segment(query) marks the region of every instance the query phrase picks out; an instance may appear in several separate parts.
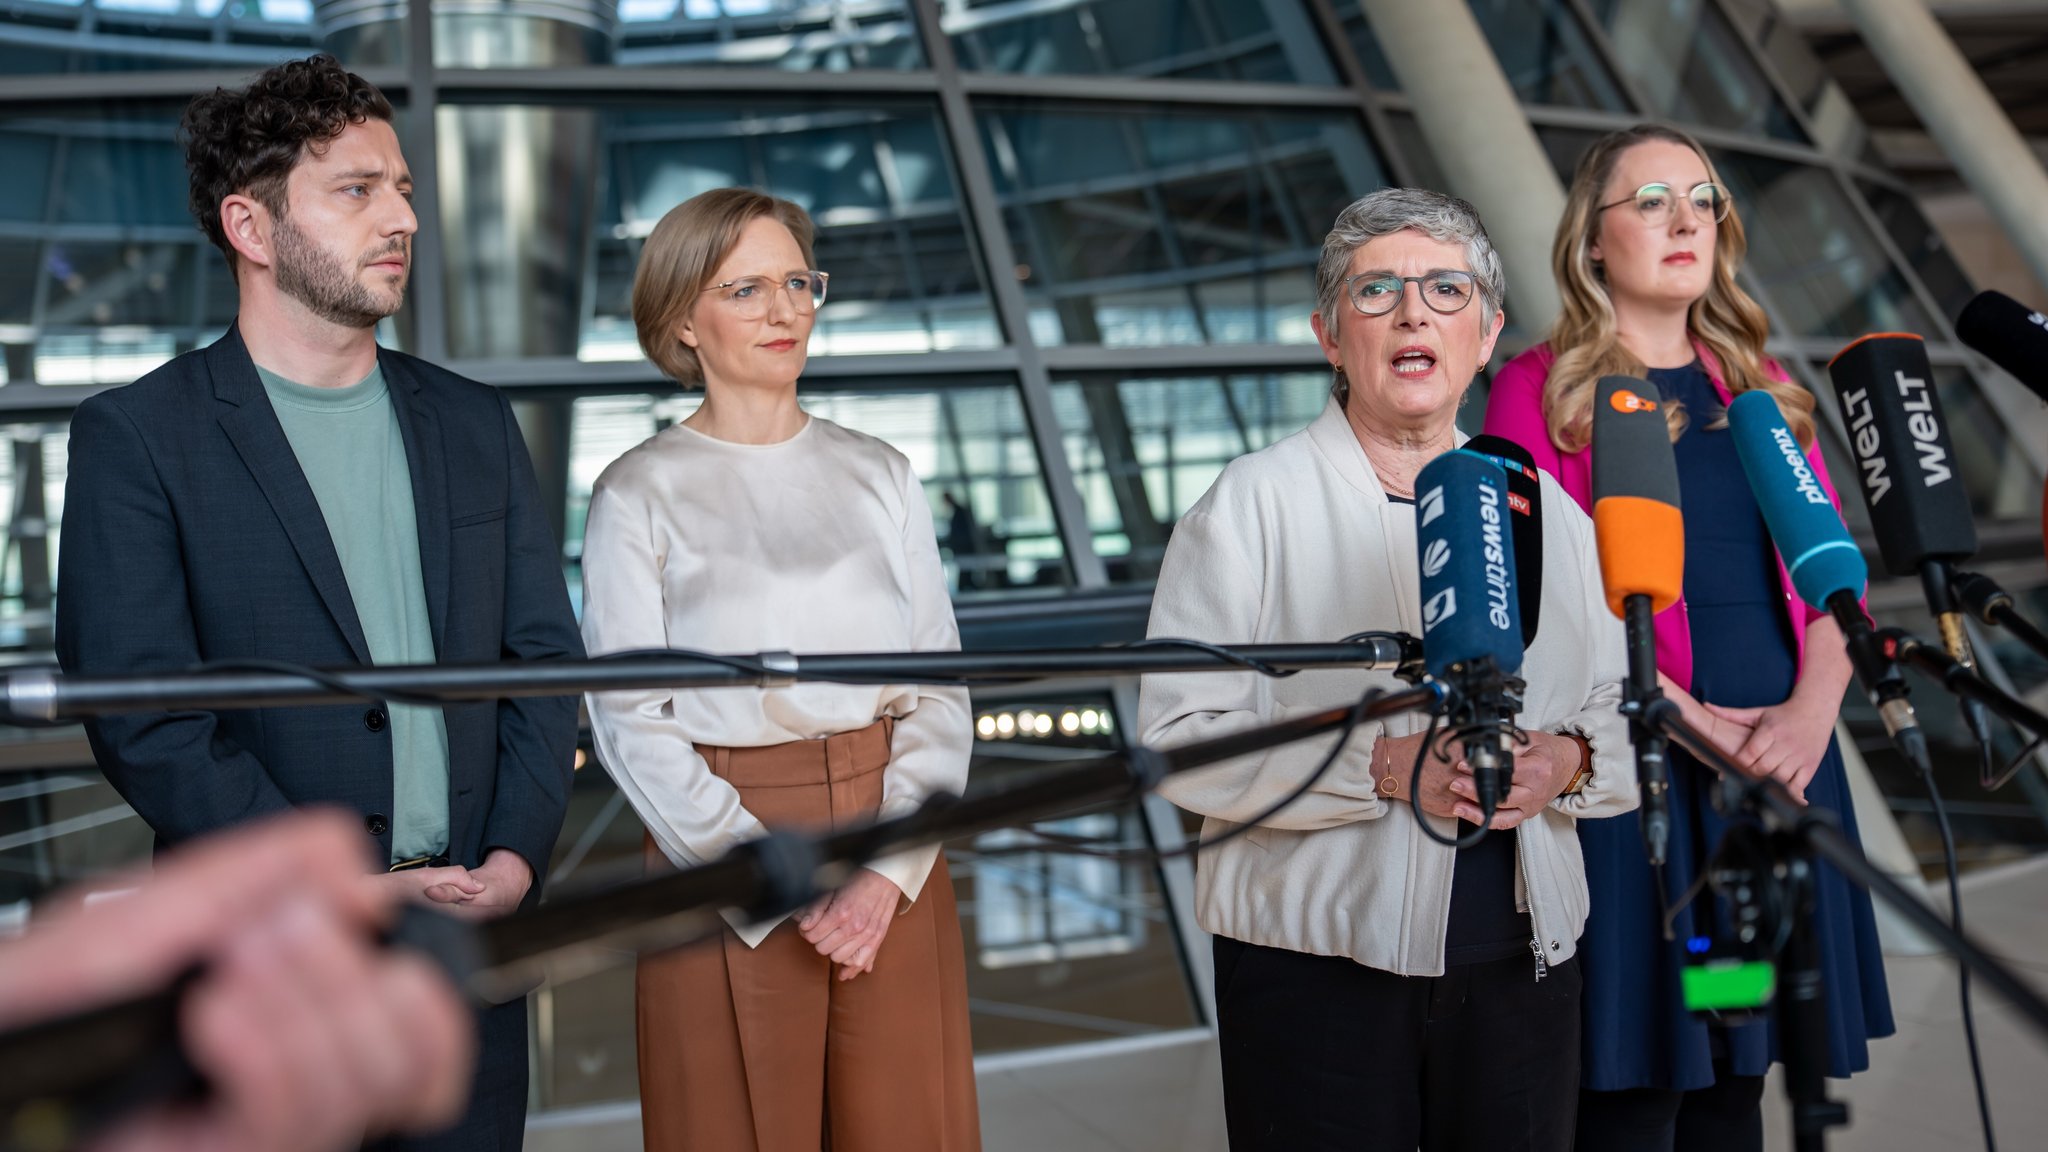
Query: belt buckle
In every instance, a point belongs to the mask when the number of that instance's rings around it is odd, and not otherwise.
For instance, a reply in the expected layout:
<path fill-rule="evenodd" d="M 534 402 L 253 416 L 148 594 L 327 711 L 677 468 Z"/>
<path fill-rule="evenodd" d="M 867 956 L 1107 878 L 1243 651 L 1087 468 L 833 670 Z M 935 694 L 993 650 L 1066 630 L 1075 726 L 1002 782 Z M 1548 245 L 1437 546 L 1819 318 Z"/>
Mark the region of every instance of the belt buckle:
<path fill-rule="evenodd" d="M 436 854 L 416 857 L 392 863 L 386 871 L 394 873 L 428 867 L 445 867 L 449 865 L 449 861 L 445 855 Z"/>

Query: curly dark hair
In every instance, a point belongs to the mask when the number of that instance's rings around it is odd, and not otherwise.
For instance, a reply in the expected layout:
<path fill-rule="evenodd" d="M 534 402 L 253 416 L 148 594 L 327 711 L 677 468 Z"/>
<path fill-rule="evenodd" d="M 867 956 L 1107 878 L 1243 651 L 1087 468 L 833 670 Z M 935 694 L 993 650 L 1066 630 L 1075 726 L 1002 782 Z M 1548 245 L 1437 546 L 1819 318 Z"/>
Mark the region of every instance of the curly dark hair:
<path fill-rule="evenodd" d="M 264 71 L 243 91 L 216 90 L 196 96 L 185 109 L 179 131 L 190 178 L 189 207 L 199 226 L 236 269 L 237 257 L 220 222 L 220 204 L 230 195 L 245 192 L 278 216 L 285 213 L 287 179 L 302 156 L 340 135 L 349 125 L 394 118 L 391 104 L 374 86 L 344 69 L 334 57 L 322 54 L 281 64 Z"/>

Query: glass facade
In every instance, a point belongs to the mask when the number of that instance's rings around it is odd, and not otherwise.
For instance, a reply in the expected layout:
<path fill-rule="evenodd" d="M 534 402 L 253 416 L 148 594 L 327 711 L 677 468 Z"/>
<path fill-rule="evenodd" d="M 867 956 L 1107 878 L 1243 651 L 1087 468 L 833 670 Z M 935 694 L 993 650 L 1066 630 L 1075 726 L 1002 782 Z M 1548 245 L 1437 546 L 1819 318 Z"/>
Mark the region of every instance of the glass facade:
<path fill-rule="evenodd" d="M 508 0 L 502 22 L 436 14 L 433 60 L 411 60 L 394 9 L 324 0 L 14 0 L 0 10 L 0 358 L 0 649 L 35 659 L 49 646 L 69 409 L 85 391 L 124 383 L 221 334 L 236 312 L 233 279 L 190 219 L 174 124 L 191 93 L 323 47 L 372 76 L 399 105 L 409 163 L 439 191 L 422 209 L 417 267 L 437 270 L 383 337 L 516 394 L 537 449 L 575 588 L 589 488 L 606 463 L 695 407 L 641 358 L 627 303 L 645 238 L 668 209 L 706 188 L 747 183 L 796 200 L 818 221 L 817 261 L 833 275 L 802 396 L 807 409 L 895 444 L 924 481 L 967 644 L 1095 643 L 1142 633 L 1148 589 L 1175 524 L 1231 460 L 1302 429 L 1324 406 L 1330 375 L 1308 327 L 1317 249 L 1341 206 L 1400 178 L 1444 188 L 1442 170 L 1359 0 L 630 0 L 609 4 Z M 1973 289 L 1900 185 L 1872 166 L 1856 114 L 1765 0 L 1467 0 L 1470 11 L 1560 174 L 1601 131 L 1656 117 L 1704 132 L 1752 238 L 1744 282 L 1772 316 L 1775 354 L 1823 397 L 1828 350 L 1870 330 L 1908 330 L 1928 337 L 1971 499 L 1988 537 L 2039 523 L 2041 477 L 1971 373 L 1946 321 Z M 968 939 L 977 1046 L 992 1053 L 1202 1024 L 1185 869 L 1047 854 L 1006 832 L 948 845 Z M 146 855 L 148 834 L 98 777 L 77 731 L 0 733 L 0 908 Z M 534 1000 L 538 1108 L 618 1101 L 634 1093 L 629 969 L 553 988 Z M 1130 694 L 1093 685 L 1067 692 L 978 690 L 974 788 L 1120 743 Z M 598 764 L 586 763 L 552 874 L 561 891 L 636 867 L 642 831 Z M 1913 781 L 1884 764 L 1875 717 L 1852 701 L 1847 714 L 1917 847 L 1926 847 Z M 1082 814 L 1061 828 L 1108 844 L 1151 845 L 1173 825 L 1135 808 Z M 2000 817 L 1963 828 L 1983 853 L 2048 839 L 2045 825 Z M 2036 541 L 2029 563 L 1998 575 L 2047 616 Z M 2048 678 L 2023 652 L 1991 649 L 2029 687 Z M 55 95 L 24 82 L 68 73 L 92 77 Z M 1838 477 L 1849 469 L 1833 424 L 1822 439 Z M 1482 378 L 1460 419 L 1476 432 L 1486 393 Z M 1542 336 L 1510 327 L 1499 360 Z M 1943 772 L 1974 770 L 1948 740 Z"/>

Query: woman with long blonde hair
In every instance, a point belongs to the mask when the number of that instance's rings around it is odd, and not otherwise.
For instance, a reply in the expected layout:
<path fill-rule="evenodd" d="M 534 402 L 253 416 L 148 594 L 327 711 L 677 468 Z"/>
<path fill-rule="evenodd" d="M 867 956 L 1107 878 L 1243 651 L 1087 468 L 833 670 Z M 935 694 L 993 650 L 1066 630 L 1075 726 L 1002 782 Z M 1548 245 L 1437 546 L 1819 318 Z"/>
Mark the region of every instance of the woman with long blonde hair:
<path fill-rule="evenodd" d="M 1826 614 L 1800 601 L 1776 553 L 1727 434 L 1725 408 L 1740 393 L 1760 390 L 1774 397 L 1831 497 L 1834 493 L 1815 440 L 1814 398 L 1765 355 L 1767 317 L 1734 279 L 1747 246 L 1742 224 L 1704 149 L 1685 132 L 1642 124 L 1596 140 L 1579 162 L 1552 253 L 1563 309 L 1547 341 L 1504 366 L 1490 396 L 1485 430 L 1520 442 L 1589 511 L 1591 502 L 1590 428 L 1595 386 L 1603 375 L 1644 376 L 1656 387 L 1671 429 L 1685 510 L 1684 597 L 1654 621 L 1660 679 L 1687 719 L 1755 775 L 1775 777 L 1810 804 L 1835 811 L 1852 838 L 1857 831 L 1834 726 L 1850 673 L 1839 629 Z M 1578 1152 L 1762 1149 L 1762 1081 L 1777 1046 L 1767 1024 L 1710 1025 L 1687 1013 L 1679 996 L 1680 947 L 1663 931 L 1663 910 L 1684 898 L 1721 837 L 1724 823 L 1707 798 L 1712 771 L 1674 748 L 1670 863 L 1660 878 L 1647 867 L 1636 813 L 1579 823 L 1593 909 L 1580 948 L 1586 972 Z M 1816 899 L 1829 1021 L 1830 1075 L 1845 1076 L 1869 1066 L 1865 1041 L 1894 1031 L 1869 897 L 1823 864 Z M 1699 897 L 1677 914 L 1675 941 L 1712 932 L 1711 897 Z"/>

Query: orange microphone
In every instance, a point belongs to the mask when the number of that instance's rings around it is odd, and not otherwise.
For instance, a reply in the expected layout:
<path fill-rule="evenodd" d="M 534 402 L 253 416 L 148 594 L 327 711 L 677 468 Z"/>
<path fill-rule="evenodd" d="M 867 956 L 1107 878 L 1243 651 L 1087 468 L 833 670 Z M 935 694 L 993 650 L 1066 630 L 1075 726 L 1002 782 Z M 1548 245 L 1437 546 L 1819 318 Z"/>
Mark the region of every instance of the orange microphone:
<path fill-rule="evenodd" d="M 1623 711 L 1630 717 L 1641 795 L 1641 817 L 1646 855 L 1654 868 L 1666 861 L 1670 832 L 1668 747 L 1663 733 L 1643 720 L 1646 706 L 1661 697 L 1655 661 L 1654 616 L 1678 601 L 1683 588 L 1684 534 L 1676 464 L 1662 402 L 1654 384 L 1635 377 L 1609 376 L 1598 381 L 1592 425 L 1593 512 L 1603 583 L 1610 609 L 1625 622 L 1629 667 Z"/>

